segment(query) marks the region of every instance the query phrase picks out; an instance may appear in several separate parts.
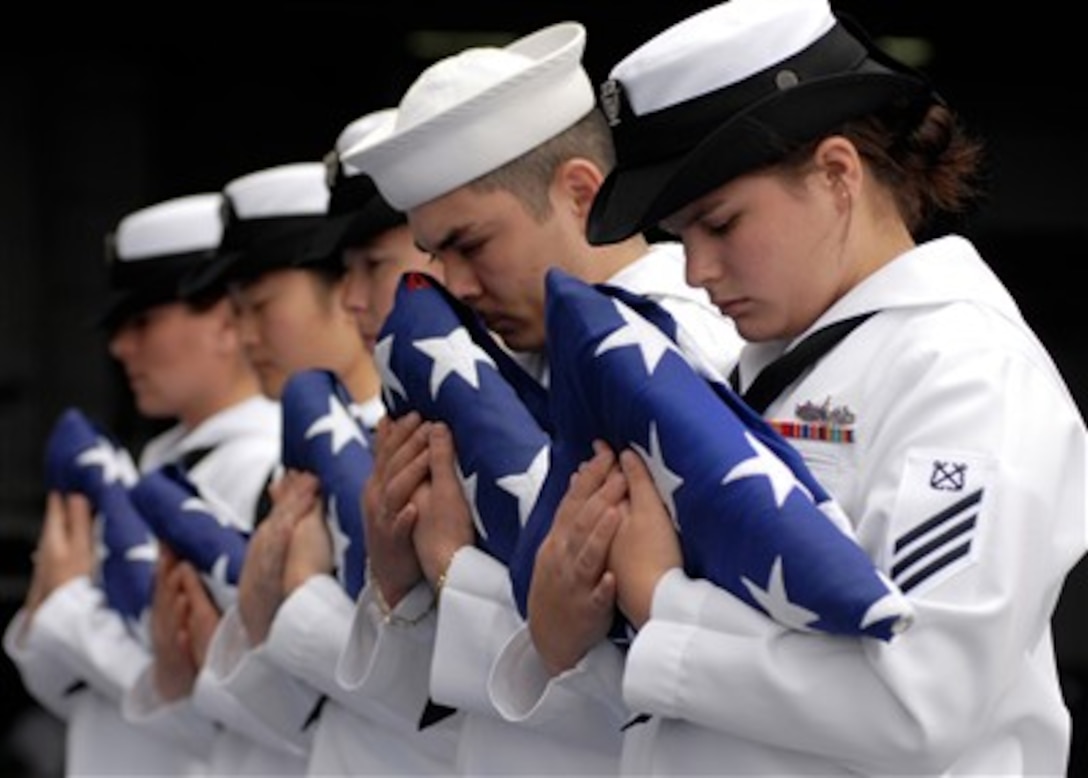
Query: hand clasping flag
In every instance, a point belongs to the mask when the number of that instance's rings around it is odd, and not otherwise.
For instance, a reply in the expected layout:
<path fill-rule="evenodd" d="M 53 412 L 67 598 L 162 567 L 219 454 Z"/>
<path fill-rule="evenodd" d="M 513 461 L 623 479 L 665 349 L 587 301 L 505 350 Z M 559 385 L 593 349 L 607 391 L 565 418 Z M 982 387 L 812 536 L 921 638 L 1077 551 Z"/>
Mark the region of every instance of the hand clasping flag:
<path fill-rule="evenodd" d="M 198 570 L 220 610 L 226 610 L 236 599 L 236 587 L 239 580 L 248 542 L 247 535 L 231 524 L 232 518 L 222 514 L 230 509 L 206 500 L 179 465 L 168 464 L 143 475 L 130 491 L 132 501 L 161 542 L 173 550 L 178 557 L 189 562 Z"/>
<path fill-rule="evenodd" d="M 68 407 L 56 420 L 45 446 L 46 488 L 67 494 L 79 493 L 87 498 L 95 515 L 95 534 L 98 545 L 99 579 L 109 606 L 122 615 L 131 627 L 138 623 L 150 600 L 158 551 L 154 535 L 130 500 L 129 488 L 138 478 L 137 470 L 128 452 L 109 435 L 77 409 Z"/>
<path fill-rule="evenodd" d="M 354 399 L 334 372 L 322 369 L 298 371 L 290 377 L 281 395 L 283 447 L 282 462 L 285 468 L 308 471 L 317 476 L 325 503 L 325 517 L 332 540 L 338 580 L 353 600 L 365 584 L 366 552 L 361 501 L 363 488 L 373 469 L 372 453 L 362 424 L 356 413 Z"/>
<path fill-rule="evenodd" d="M 416 409 L 424 419 L 448 423 L 454 439 L 462 485 L 474 515 L 479 547 L 506 564 L 543 483 L 547 468 L 549 437 L 543 428 L 546 398 L 543 388 L 503 350 L 470 310 L 450 295 L 436 279 L 421 273 L 409 273 L 401 278 L 393 308 L 382 329 L 375 354 L 383 380 L 383 398 L 394 419 Z"/>
<path fill-rule="evenodd" d="M 634 448 L 646 462 L 680 537 L 686 573 L 709 580 L 785 626 L 799 630 L 890 639 L 911 624 L 913 612 L 909 602 L 856 543 L 839 506 L 819 485 L 797 452 L 723 383 L 707 382 L 664 332 L 604 287 L 592 287 L 554 268 L 547 277 L 547 316 L 553 423 L 556 429 L 552 470 L 557 483 L 565 483 L 578 464 L 592 455 L 592 440 L 603 439 L 615 449 Z M 551 515 L 543 498 L 532 522 L 549 523 Z M 539 540 L 543 531 L 536 526 L 525 538 Z M 515 581 L 523 603 L 527 583 Z"/>

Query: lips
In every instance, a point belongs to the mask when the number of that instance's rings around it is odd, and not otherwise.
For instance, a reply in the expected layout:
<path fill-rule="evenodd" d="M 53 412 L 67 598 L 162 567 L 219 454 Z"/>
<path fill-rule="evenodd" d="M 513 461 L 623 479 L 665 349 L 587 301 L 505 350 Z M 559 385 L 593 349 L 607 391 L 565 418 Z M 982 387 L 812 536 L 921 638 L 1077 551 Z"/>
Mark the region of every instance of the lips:
<path fill-rule="evenodd" d="M 726 299 L 712 298 L 714 305 L 724 314 L 733 318 L 742 313 L 747 304 L 745 298 L 734 298 Z"/>

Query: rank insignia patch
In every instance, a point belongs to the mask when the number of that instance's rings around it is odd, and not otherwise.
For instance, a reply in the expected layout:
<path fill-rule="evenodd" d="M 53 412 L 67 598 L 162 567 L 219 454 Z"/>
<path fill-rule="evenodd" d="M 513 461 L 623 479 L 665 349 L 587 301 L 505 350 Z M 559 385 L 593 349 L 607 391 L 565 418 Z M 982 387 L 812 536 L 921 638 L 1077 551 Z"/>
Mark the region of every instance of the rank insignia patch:
<path fill-rule="evenodd" d="M 908 456 L 893 514 L 894 530 L 887 553 L 889 575 L 904 593 L 914 595 L 933 587 L 973 565 L 986 529 L 986 495 L 989 478 L 994 470 L 992 461 L 962 452 L 929 450 L 912 452 Z"/>

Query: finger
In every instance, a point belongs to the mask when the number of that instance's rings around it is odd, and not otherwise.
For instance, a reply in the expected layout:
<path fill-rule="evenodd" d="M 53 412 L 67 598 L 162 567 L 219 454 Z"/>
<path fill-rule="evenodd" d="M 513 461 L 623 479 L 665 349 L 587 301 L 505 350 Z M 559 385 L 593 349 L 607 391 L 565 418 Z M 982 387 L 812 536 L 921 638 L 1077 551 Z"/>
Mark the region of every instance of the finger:
<path fill-rule="evenodd" d="M 591 458 L 581 463 L 573 477 L 569 492 L 574 499 L 586 500 L 605 482 L 615 465 L 615 457 L 610 448 L 605 447 L 596 450 Z"/>
<path fill-rule="evenodd" d="M 428 461 L 431 479 L 435 484 L 435 489 L 448 488 L 455 484 L 457 489 L 460 490 L 460 481 L 457 471 L 456 451 L 452 434 L 448 426 L 443 423 L 434 423 L 430 429 L 429 442 L 429 457 Z"/>
<path fill-rule="evenodd" d="M 413 411 L 398 419 L 387 421 L 386 430 L 380 441 L 376 442 L 375 467 L 382 470 L 389 469 L 396 469 L 402 462 L 398 464 L 397 457 L 410 459 L 415 455 L 410 452 L 405 455 L 401 453 L 405 446 L 411 446 L 413 441 L 418 445 L 417 433 L 424 423 L 422 418 L 418 412 Z"/>
<path fill-rule="evenodd" d="M 319 482 L 313 474 L 301 471 L 290 471 L 284 475 L 278 494 L 274 499 L 274 506 L 270 516 L 274 515 L 276 521 L 290 525 L 310 511 L 317 505 L 320 492 Z"/>
<path fill-rule="evenodd" d="M 593 580 L 599 578 L 606 570 L 611 546 L 620 522 L 620 513 L 616 507 L 609 507 L 600 514 L 589 530 L 586 540 L 580 547 L 575 562 L 577 571 L 584 579 Z"/>
<path fill-rule="evenodd" d="M 616 604 L 617 584 L 615 576 L 611 571 L 606 570 L 601 576 L 591 596 L 596 606 L 602 610 L 611 609 Z"/>
<path fill-rule="evenodd" d="M 429 440 L 429 433 L 433 423 L 420 420 L 419 424 L 413 425 L 411 434 L 391 450 L 386 464 L 388 473 L 394 473 L 405 467 L 417 457 L 420 452 L 427 449 Z"/>
<path fill-rule="evenodd" d="M 622 452 L 620 456 L 620 466 L 627 482 L 628 489 L 633 499 L 642 496 L 647 496 L 650 491 L 656 492 L 656 487 L 651 474 L 642 457 L 632 450 L 628 449 Z"/>
<path fill-rule="evenodd" d="M 181 560 L 177 560 L 170 569 L 166 577 L 168 584 L 173 588 L 180 591 L 185 589 L 186 580 L 194 570 L 190 564 Z"/>
<path fill-rule="evenodd" d="M 179 563 L 180 559 L 174 551 L 169 545 L 162 543 L 160 547 L 157 564 L 160 569 L 171 570 Z"/>
<path fill-rule="evenodd" d="M 419 516 L 419 509 L 414 503 L 409 502 L 397 513 L 392 522 L 392 530 L 394 537 L 401 538 L 411 536 Z"/>
<path fill-rule="evenodd" d="M 581 465 L 561 503 L 553 522 L 553 531 L 567 538 L 566 542 L 577 547 L 583 544 L 606 509 L 619 503 L 626 492 L 626 483 L 621 472 L 616 465 L 614 457 L 610 451 L 602 451 Z"/>
<path fill-rule="evenodd" d="M 595 439 L 592 444 L 593 449 L 595 454 L 599 454 L 607 452 L 615 455 L 610 445 L 605 441 L 601 439 Z"/>
<path fill-rule="evenodd" d="M 47 496 L 46 507 L 38 544 L 39 548 L 54 546 L 59 542 L 63 542 L 65 534 L 65 505 L 63 496 L 58 491 L 50 491 Z"/>
<path fill-rule="evenodd" d="M 268 494 L 274 503 L 278 501 L 284 489 L 286 474 L 286 472 L 284 472 L 270 482 L 268 486 Z"/>
<path fill-rule="evenodd" d="M 294 469 L 287 472 L 289 478 L 287 485 L 291 492 L 304 497 L 308 495 L 316 494 L 320 488 L 320 482 L 316 475 L 312 472 L 307 470 Z"/>
<path fill-rule="evenodd" d="M 426 447 L 417 452 L 414 458 L 406 463 L 391 474 L 387 480 L 382 498 L 382 509 L 378 516 L 395 517 L 408 502 L 419 488 L 428 481 L 430 474 L 430 453 Z"/>
<path fill-rule="evenodd" d="M 412 411 L 396 419 L 387 416 L 383 418 L 387 432 L 386 442 L 394 448 L 398 447 L 418 429 L 423 424 L 423 417 L 416 411 Z"/>
<path fill-rule="evenodd" d="M 94 557 L 93 518 L 90 502 L 83 494 L 70 494 L 65 499 L 65 514 L 69 539 L 74 552 L 80 557 L 88 559 Z"/>

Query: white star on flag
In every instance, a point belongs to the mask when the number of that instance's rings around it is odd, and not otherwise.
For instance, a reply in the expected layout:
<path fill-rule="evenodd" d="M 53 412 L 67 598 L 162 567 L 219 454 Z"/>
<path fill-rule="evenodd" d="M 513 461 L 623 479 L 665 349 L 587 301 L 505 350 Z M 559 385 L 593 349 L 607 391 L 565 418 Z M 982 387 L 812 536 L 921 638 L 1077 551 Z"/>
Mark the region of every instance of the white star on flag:
<path fill-rule="evenodd" d="M 333 546 L 333 554 L 336 566 L 338 571 L 345 571 L 344 561 L 348 550 L 351 544 L 351 539 L 343 531 L 340 523 L 336 495 L 331 495 L 327 501 L 327 510 L 326 523 Z"/>
<path fill-rule="evenodd" d="M 745 431 L 744 437 L 754 450 L 753 456 L 738 463 L 722 480 L 722 484 L 726 485 L 744 478 L 761 476 L 766 478 L 775 496 L 775 505 L 781 509 L 792 489 L 801 489 L 811 501 L 813 495 L 796 478 L 788 467 L 749 432 Z"/>
<path fill-rule="evenodd" d="M 365 447 L 361 431 L 357 423 L 351 416 L 342 403 L 338 402 L 333 396 L 328 399 L 328 413 L 314 421 L 307 429 L 305 436 L 307 440 L 322 434 L 329 433 L 331 438 L 331 450 L 334 455 L 338 453 L 352 441 L 358 442 Z"/>
<path fill-rule="evenodd" d="M 476 473 L 465 475 L 461 467 L 460 462 L 456 462 L 456 467 L 459 479 L 464 493 L 471 510 L 474 525 L 481 538 L 485 540 L 488 538 L 488 532 L 486 527 L 480 514 L 477 502 L 477 483 L 478 477 Z"/>
<path fill-rule="evenodd" d="M 649 451 L 636 443 L 632 443 L 632 447 L 640 454 L 646 463 L 658 490 L 668 510 L 674 524 L 678 529 L 677 514 L 674 496 L 676 491 L 683 485 L 684 479 L 669 469 L 660 446 L 656 423 L 651 423 L 649 435 Z"/>
<path fill-rule="evenodd" d="M 398 395 L 402 398 L 407 398 L 407 394 L 400 380 L 392 370 L 389 363 L 393 348 L 395 335 L 391 334 L 376 342 L 373 356 L 381 378 L 383 399 L 387 406 L 393 406 L 397 400 L 394 395 Z"/>
<path fill-rule="evenodd" d="M 154 542 L 148 541 L 128 548 L 125 553 L 125 559 L 129 561 L 156 562 L 158 555 L 158 551 L 157 546 Z"/>
<path fill-rule="evenodd" d="M 510 474 L 499 478 L 496 483 L 503 489 L 517 498 L 520 524 L 524 526 L 537 499 L 547 473 L 549 446 L 544 446 L 531 461 L 525 472 Z"/>
<path fill-rule="evenodd" d="M 665 353 L 676 350 L 655 326 L 618 301 L 614 301 L 615 308 L 625 322 L 624 326 L 619 327 L 601 341 L 595 353 L 597 357 L 611 350 L 627 346 L 634 346 L 639 349 L 647 374 L 652 374 Z"/>
<path fill-rule="evenodd" d="M 237 592 L 235 587 L 229 582 L 228 571 L 230 561 L 228 555 L 222 554 L 216 558 L 208 573 L 204 578 L 205 582 L 212 590 L 213 597 L 217 603 L 230 603 L 236 599 Z"/>
<path fill-rule="evenodd" d="M 777 557 L 772 566 L 767 588 L 763 589 L 746 577 L 742 577 L 742 581 L 754 598 L 767 612 L 769 616 L 780 623 L 798 630 L 811 631 L 810 625 L 818 619 L 818 614 L 790 601 L 784 582 L 782 557 Z"/>
<path fill-rule="evenodd" d="M 436 398 L 445 379 L 452 374 L 460 375 L 471 387 L 478 389 L 480 385 L 477 364 L 482 363 L 498 369 L 491 357 L 473 342 L 468 332 L 461 326 L 449 332 L 447 336 L 422 339 L 413 342 L 415 348 L 433 359 L 434 363 L 430 381 L 431 398 Z"/>
<path fill-rule="evenodd" d="M 180 506 L 180 510 L 188 512 L 200 512 L 215 515 L 214 509 L 201 497 L 196 496 L 185 499 Z"/>
<path fill-rule="evenodd" d="M 76 460 L 77 464 L 83 467 L 100 467 L 102 471 L 102 481 L 107 485 L 117 483 L 127 486 L 134 484 L 138 477 L 130 459 L 122 455 L 105 438 L 99 438 L 95 446 L 81 453 Z"/>

